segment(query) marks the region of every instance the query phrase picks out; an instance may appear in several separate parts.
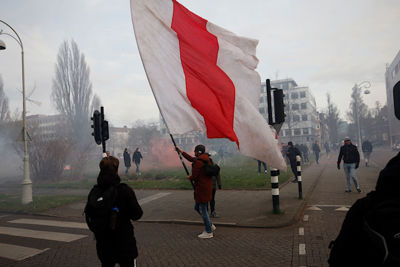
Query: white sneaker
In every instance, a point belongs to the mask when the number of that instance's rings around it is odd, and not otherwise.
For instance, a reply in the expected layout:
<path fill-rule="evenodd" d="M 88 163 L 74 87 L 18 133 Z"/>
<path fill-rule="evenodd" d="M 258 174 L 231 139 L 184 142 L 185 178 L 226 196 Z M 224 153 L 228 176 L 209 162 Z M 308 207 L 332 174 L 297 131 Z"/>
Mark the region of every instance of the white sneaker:
<path fill-rule="evenodd" d="M 215 231 L 216 230 L 216 226 L 213 224 L 211 225 L 212 231 Z"/>
<path fill-rule="evenodd" d="M 202 233 L 198 235 L 199 238 L 204 239 L 213 238 L 213 234 L 212 232 L 210 233 L 205 232 L 207 231 L 203 231 Z"/>

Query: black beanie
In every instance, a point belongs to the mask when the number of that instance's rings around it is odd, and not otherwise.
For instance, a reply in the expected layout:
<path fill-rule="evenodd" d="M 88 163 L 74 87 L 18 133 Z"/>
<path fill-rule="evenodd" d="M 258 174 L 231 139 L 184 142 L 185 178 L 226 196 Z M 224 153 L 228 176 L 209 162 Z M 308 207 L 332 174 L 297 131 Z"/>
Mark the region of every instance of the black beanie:
<path fill-rule="evenodd" d="M 205 153 L 205 146 L 200 144 L 201 145 L 198 145 L 196 146 L 194 151 L 197 152 L 201 153 L 199 154 Z"/>
<path fill-rule="evenodd" d="M 293 145 L 292 141 L 289 141 L 288 144 L 289 146 L 293 146 Z"/>

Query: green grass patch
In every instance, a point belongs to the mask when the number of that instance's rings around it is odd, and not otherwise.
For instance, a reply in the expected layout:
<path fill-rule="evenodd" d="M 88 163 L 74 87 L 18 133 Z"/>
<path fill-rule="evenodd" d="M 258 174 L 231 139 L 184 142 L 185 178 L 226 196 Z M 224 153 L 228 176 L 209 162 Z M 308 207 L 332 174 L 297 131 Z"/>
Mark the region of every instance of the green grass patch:
<path fill-rule="evenodd" d="M 41 195 L 33 196 L 33 202 L 25 205 L 21 204 L 21 195 L 11 195 L 5 194 L 0 196 L 0 211 L 5 212 L 28 212 L 26 213 L 35 212 L 41 212 L 46 210 L 64 205 L 81 200 L 86 198 L 86 196 L 53 195 Z"/>

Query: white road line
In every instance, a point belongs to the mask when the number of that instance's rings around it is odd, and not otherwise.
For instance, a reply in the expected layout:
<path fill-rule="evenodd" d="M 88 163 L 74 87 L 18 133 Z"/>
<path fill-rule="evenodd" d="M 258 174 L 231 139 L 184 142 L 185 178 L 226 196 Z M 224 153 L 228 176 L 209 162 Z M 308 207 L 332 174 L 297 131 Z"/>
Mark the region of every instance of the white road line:
<path fill-rule="evenodd" d="M 325 207 L 350 207 L 350 205 L 326 205 L 320 204 L 322 205 L 318 204 L 314 204 L 316 205 L 310 205 L 310 206 Z"/>
<path fill-rule="evenodd" d="M 7 221 L 10 223 L 22 224 L 39 225 L 49 226 L 62 227 L 69 228 L 84 229 L 88 229 L 87 224 L 85 223 L 72 222 L 66 221 L 48 220 L 28 219 L 15 219 L 17 220 Z"/>
<path fill-rule="evenodd" d="M 300 236 L 304 236 L 304 229 L 305 228 L 301 227 L 299 229 L 299 234 Z"/>
<path fill-rule="evenodd" d="M 24 260 L 25 259 L 36 255 L 48 250 L 49 248 L 44 249 L 42 250 L 26 247 L 20 246 L 1 243 L 0 244 L 0 257 L 18 261 Z"/>
<path fill-rule="evenodd" d="M 346 207 L 341 207 L 334 210 L 337 211 L 347 211 L 350 209 Z"/>
<path fill-rule="evenodd" d="M 65 242 L 69 242 L 73 241 L 86 237 L 87 235 L 72 234 L 56 232 L 44 231 L 33 230 L 21 228 L 4 227 L 0 227 L 0 234 L 14 236 L 33 238 L 57 241 Z"/>
<path fill-rule="evenodd" d="M 306 255 L 305 244 L 299 244 L 299 255 Z"/>
<path fill-rule="evenodd" d="M 308 221 L 309 219 L 309 215 L 304 215 L 303 217 L 303 221 Z"/>
<path fill-rule="evenodd" d="M 159 194 L 152 195 L 139 200 L 138 201 L 139 204 L 142 205 L 152 201 L 166 196 L 172 193 L 157 193 Z"/>
<path fill-rule="evenodd" d="M 312 206 L 307 209 L 308 210 L 320 211 L 322 210 L 318 207 L 316 206 Z"/>

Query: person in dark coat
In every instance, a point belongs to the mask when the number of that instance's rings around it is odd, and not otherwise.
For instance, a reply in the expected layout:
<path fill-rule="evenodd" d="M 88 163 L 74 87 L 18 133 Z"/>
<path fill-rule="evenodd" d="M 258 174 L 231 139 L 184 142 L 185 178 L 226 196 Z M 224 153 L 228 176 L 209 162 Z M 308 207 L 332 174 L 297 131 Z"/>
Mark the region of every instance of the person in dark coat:
<path fill-rule="evenodd" d="M 299 150 L 295 147 L 294 147 L 292 141 L 288 142 L 288 148 L 286 152 L 286 155 L 289 160 L 291 168 L 291 169 L 295 177 L 295 179 L 291 181 L 295 183 L 298 182 L 297 170 L 296 157 L 297 156 L 301 156 L 301 154 Z"/>
<path fill-rule="evenodd" d="M 376 185 L 375 190 L 367 194 L 366 197 L 360 199 L 355 202 L 347 213 L 338 236 L 330 245 L 331 249 L 330 255 L 328 261 L 331 267 L 369 266 L 373 267 L 378 266 L 400 266 L 400 257 L 398 251 L 390 251 L 390 241 L 388 244 L 389 253 L 388 257 L 383 264 L 382 261 L 384 254 L 377 248 L 370 246 L 371 242 L 368 236 L 364 230 L 366 218 L 371 209 L 378 204 L 383 202 L 390 203 L 400 203 L 400 193 L 399 195 L 400 181 L 399 177 L 400 169 L 400 153 L 399 153 L 389 161 L 384 169 L 380 173 Z M 374 226 L 374 220 L 367 221 L 373 229 L 377 229 L 376 222 Z"/>
<path fill-rule="evenodd" d="M 368 167 L 369 167 L 369 163 L 370 155 L 372 152 L 373 148 L 371 142 L 369 140 L 365 140 L 362 144 L 362 150 L 364 155 L 365 161 L 365 166 Z"/>
<path fill-rule="evenodd" d="M 344 140 L 344 144 L 340 149 L 340 151 L 337 162 L 337 168 L 340 169 L 340 163 L 343 157 L 343 163 L 344 161 L 343 168 L 346 176 L 347 190 L 344 192 L 351 192 L 351 186 L 350 179 L 351 177 L 353 181 L 357 191 L 360 193 L 361 192 L 356 174 L 356 169 L 358 169 L 360 160 L 360 156 L 357 147 L 351 143 L 350 137 L 346 137 Z"/>
<path fill-rule="evenodd" d="M 208 204 L 212 199 L 212 177 L 207 176 L 205 172 L 205 164 L 212 164 L 208 153 L 205 153 L 205 145 L 197 145 L 194 151 L 195 157 L 191 156 L 177 147 L 176 148 L 188 161 L 192 162 L 192 175 L 188 176 L 188 179 L 194 182 L 195 198 L 195 205 L 194 209 L 201 215 L 204 222 L 205 227 L 205 231 L 198 235 L 199 238 L 213 238 L 213 232 L 216 228 L 213 224 L 208 213 Z"/>
<path fill-rule="evenodd" d="M 130 154 L 127 148 L 126 147 L 123 154 L 124 160 L 124 164 L 126 168 L 125 173 L 127 175 L 129 171 L 129 169 L 131 166 L 131 161 Z"/>
<path fill-rule="evenodd" d="M 220 189 L 222 188 L 221 177 L 219 172 L 218 175 L 212 177 L 212 186 L 213 184 L 212 191 L 212 198 L 210 202 L 210 214 L 212 218 L 217 218 L 219 217 L 216 212 L 215 209 L 215 197 L 217 189 L 217 185 L 219 190 Z"/>
<path fill-rule="evenodd" d="M 319 165 L 319 159 L 320 147 L 318 143 L 318 141 L 314 141 L 316 142 L 312 145 L 312 149 L 315 155 L 317 165 L 318 163 Z"/>
<path fill-rule="evenodd" d="M 101 262 L 103 267 L 110 266 L 115 266 L 118 262 L 121 267 L 128 266 L 135 266 L 135 262 L 138 255 L 134 230 L 131 220 L 139 220 L 142 216 L 143 212 L 137 200 L 135 193 L 132 188 L 125 184 L 120 182 L 120 178 L 118 175 L 119 160 L 112 156 L 103 158 L 100 162 L 100 172 L 97 179 L 97 183 L 99 187 L 106 189 L 117 184 L 117 195 L 115 205 L 118 209 L 117 228 L 113 231 L 109 230 L 99 233 L 95 233 L 97 254 Z"/>
<path fill-rule="evenodd" d="M 141 159 L 143 159 L 142 155 L 140 151 L 140 149 L 141 148 L 137 147 L 132 157 L 132 161 L 135 163 L 136 167 L 136 174 L 138 175 L 142 174 L 140 172 L 140 167 L 139 169 L 140 165 Z"/>

